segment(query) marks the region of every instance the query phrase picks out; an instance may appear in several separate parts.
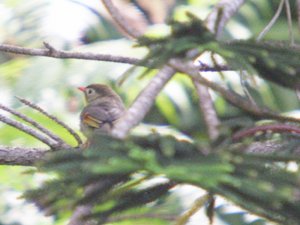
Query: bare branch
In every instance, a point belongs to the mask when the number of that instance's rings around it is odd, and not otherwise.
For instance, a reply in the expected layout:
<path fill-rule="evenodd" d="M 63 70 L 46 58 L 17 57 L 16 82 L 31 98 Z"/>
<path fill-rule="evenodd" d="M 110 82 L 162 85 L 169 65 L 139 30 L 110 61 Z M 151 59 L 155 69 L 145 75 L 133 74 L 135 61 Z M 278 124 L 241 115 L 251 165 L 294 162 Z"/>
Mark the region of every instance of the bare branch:
<path fill-rule="evenodd" d="M 68 146 L 62 139 L 46 128 L 42 126 L 35 121 L 25 115 L 7 107 L 1 104 L 0 105 L 0 109 L 4 110 L 18 117 L 27 122 L 42 132 L 47 135 L 51 138 L 57 142 L 57 144 L 62 146 L 64 145 Z"/>
<path fill-rule="evenodd" d="M 92 209 L 93 205 L 89 204 L 84 204 L 86 205 L 81 205 L 77 206 L 69 221 L 68 225 L 80 225 L 84 224 L 89 225 L 89 222 L 84 223 L 84 217 L 90 214 Z"/>
<path fill-rule="evenodd" d="M 0 44 L 0 51 L 5 52 L 17 54 L 35 56 L 39 56 L 55 58 L 60 58 L 81 59 L 86 60 L 103 61 L 120 63 L 131 64 L 137 64 L 141 61 L 140 60 L 136 58 L 118 56 L 114 56 L 105 54 L 98 54 L 90 52 L 81 52 L 57 50 L 52 47 L 49 49 L 50 44 L 44 43 L 44 45 L 48 46 L 48 49 L 26 48 L 12 45 L 4 44 Z"/>
<path fill-rule="evenodd" d="M 88 216 L 92 211 L 94 204 L 90 203 L 86 203 L 84 204 L 78 205 L 75 209 L 73 214 L 72 215 L 68 224 L 69 225 L 81 225 L 83 224 L 90 225 L 94 224 L 92 220 L 87 221 L 86 222 L 84 217 Z M 93 183 L 89 185 L 85 188 L 84 193 L 85 195 L 89 195 L 98 189 L 103 186 L 103 179 L 101 179 L 97 182 Z"/>
<path fill-rule="evenodd" d="M 256 126 L 254 127 L 248 128 L 244 130 L 239 131 L 234 134 L 233 134 L 232 138 L 234 141 L 238 141 L 243 138 L 251 136 L 253 136 L 257 133 L 259 132 L 263 132 L 284 133 L 289 133 L 296 134 L 300 135 L 300 127 L 298 126 L 293 125 L 289 124 L 269 124 L 267 125 Z"/>
<path fill-rule="evenodd" d="M 141 35 L 139 32 L 132 27 L 122 15 L 119 11 L 113 4 L 111 0 L 102 0 L 102 2 L 114 20 L 120 27 L 120 28 L 130 36 L 134 38 L 136 38 Z"/>
<path fill-rule="evenodd" d="M 177 215 L 178 214 L 154 214 L 148 213 L 150 214 L 144 214 L 138 215 L 140 214 L 134 215 L 116 215 L 111 218 L 108 218 L 107 222 L 113 223 L 126 220 L 130 220 L 145 219 L 151 219 L 155 218 L 164 220 L 172 222 L 176 219 Z"/>
<path fill-rule="evenodd" d="M 201 76 L 198 71 L 192 63 L 184 63 L 178 60 L 172 60 L 170 64 L 176 70 L 187 74 L 195 80 L 204 85 L 221 94 L 227 101 L 243 110 L 252 114 L 253 115 L 263 118 L 273 119 L 281 121 L 285 121 L 294 122 L 300 123 L 300 119 L 292 117 L 283 116 L 275 112 L 274 112 L 267 108 L 261 108 L 247 99 L 239 95 L 234 92 L 230 91 L 223 87 L 215 83 L 208 80 Z"/>
<path fill-rule="evenodd" d="M 199 104 L 200 108 L 203 113 L 203 118 L 205 122 L 208 131 L 208 135 L 210 139 L 211 140 L 215 140 L 219 135 L 219 130 L 220 122 L 217 115 L 213 102 L 207 87 L 203 85 L 202 85 L 197 81 L 193 78 L 193 82 L 199 97 Z"/>
<path fill-rule="evenodd" d="M 56 149 L 61 146 L 55 141 L 38 132 L 30 127 L 23 124 L 19 122 L 6 117 L 2 115 L 0 115 L 0 121 L 1 121 L 7 124 L 32 136 L 44 143 L 53 149 Z"/>
<path fill-rule="evenodd" d="M 76 59 L 87 60 L 104 61 L 109 62 L 122 63 L 134 65 L 138 65 L 141 61 L 141 59 L 133 58 L 129 57 L 115 56 L 102 54 L 98 54 L 89 52 L 77 52 L 58 50 L 53 47 L 48 43 L 44 43 L 48 49 L 25 48 L 24 47 L 16 46 L 12 45 L 0 44 L 0 52 L 7 52 L 16 54 L 20 54 L 32 56 L 38 56 L 54 58 L 63 58 Z M 210 72 L 227 71 L 232 69 L 225 65 L 217 66 L 219 67 L 213 67 L 202 63 L 197 67 L 200 72 Z M 49 54 L 49 48 L 51 48 L 53 53 Z"/>
<path fill-rule="evenodd" d="M 28 148 L 12 147 L 8 147 L 0 146 L 0 164 L 3 165 L 14 165 L 29 166 L 33 166 L 36 162 L 44 159 L 46 154 L 51 152 L 53 151 L 49 149 L 33 148 Z"/>
<path fill-rule="evenodd" d="M 217 35 L 215 37 L 219 37 L 224 27 L 227 22 L 238 10 L 246 1 L 247 0 L 220 0 L 216 5 L 212 11 L 207 17 L 205 21 L 209 30 Z"/>
<path fill-rule="evenodd" d="M 140 93 L 132 105 L 128 110 L 124 117 L 116 124 L 112 131 L 112 135 L 119 138 L 124 138 L 129 130 L 138 124 L 145 116 L 152 106 L 154 102 L 156 97 L 160 92 L 165 85 L 172 77 L 176 72 L 174 69 L 168 66 L 164 66 L 152 79 L 146 87 Z"/>
<path fill-rule="evenodd" d="M 201 209 L 206 203 L 209 200 L 210 196 L 209 194 L 206 194 L 198 198 L 194 201 L 192 206 L 182 215 L 178 218 L 175 224 L 176 225 L 183 225 L 187 224 L 187 223 L 191 217 Z"/>
<path fill-rule="evenodd" d="M 228 71 L 232 71 L 235 70 L 226 65 L 214 65 L 213 67 L 201 62 L 200 65 L 196 66 L 195 66 L 198 70 L 200 72 L 219 72 Z"/>
<path fill-rule="evenodd" d="M 295 39 L 293 30 L 292 17 L 291 13 L 291 9 L 290 5 L 289 0 L 285 0 L 285 4 L 287 19 L 288 23 L 290 43 L 291 45 L 295 45 Z"/>
<path fill-rule="evenodd" d="M 75 0 L 70 0 L 70 1 L 83 7 L 89 11 L 93 14 L 100 20 L 102 19 L 102 17 L 101 13 L 98 12 L 97 9 L 93 8 L 95 7 L 90 6 L 87 4 L 83 2 Z"/>
<path fill-rule="evenodd" d="M 287 143 L 285 142 L 280 141 L 280 142 L 277 140 L 266 140 L 268 141 L 260 142 L 254 142 L 247 146 L 242 146 L 239 148 L 241 152 L 250 153 L 260 154 L 264 154 L 281 153 L 283 149 L 286 149 L 286 147 L 285 147 Z M 298 156 L 300 155 L 300 147 L 296 147 L 296 149 L 292 151 L 293 155 Z"/>
<path fill-rule="evenodd" d="M 26 105 L 36 110 L 44 115 L 55 122 L 60 125 L 68 131 L 73 137 L 77 142 L 78 146 L 82 145 L 83 143 L 79 135 L 71 128 L 66 124 L 57 118 L 55 116 L 51 115 L 41 108 L 33 103 L 28 101 L 28 100 L 18 97 L 17 98 L 17 99 Z"/>
<path fill-rule="evenodd" d="M 300 0 L 296 0 L 297 13 L 298 25 L 298 30 L 300 30 Z"/>
<path fill-rule="evenodd" d="M 277 10 L 273 17 L 267 25 L 263 30 L 258 36 L 256 40 L 259 41 L 260 41 L 271 28 L 275 23 L 279 17 L 281 12 L 282 11 L 285 0 L 281 0 L 281 1 Z"/>
<path fill-rule="evenodd" d="M 212 100 L 209 91 L 207 87 L 203 85 L 197 80 L 193 79 L 193 82 L 198 94 L 199 100 L 199 105 L 203 115 L 210 139 L 213 140 L 217 138 L 219 134 L 218 128 L 220 123 Z M 237 11 L 242 5 L 245 1 L 234 0 L 236 1 L 221 0 L 214 8 L 213 10 L 206 19 L 207 26 L 211 31 L 211 32 L 215 33 L 217 37 L 220 35 L 226 23 L 232 15 L 236 13 Z M 220 68 L 226 69 L 230 69 L 226 66 L 215 66 Z M 201 68 L 206 66 L 201 62 Z"/>

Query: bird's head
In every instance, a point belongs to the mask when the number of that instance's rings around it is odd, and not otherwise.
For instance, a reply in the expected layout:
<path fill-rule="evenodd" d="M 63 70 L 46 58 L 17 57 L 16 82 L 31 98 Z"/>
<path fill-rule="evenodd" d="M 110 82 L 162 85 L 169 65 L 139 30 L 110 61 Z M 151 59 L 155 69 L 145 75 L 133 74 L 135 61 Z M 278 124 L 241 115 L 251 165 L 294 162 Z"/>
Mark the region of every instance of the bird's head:
<path fill-rule="evenodd" d="M 85 98 L 88 104 L 93 102 L 104 101 L 108 100 L 112 98 L 119 98 L 119 97 L 111 88 L 106 85 L 100 84 L 92 84 L 85 87 L 78 87 L 79 90 L 83 92 L 84 92 Z"/>

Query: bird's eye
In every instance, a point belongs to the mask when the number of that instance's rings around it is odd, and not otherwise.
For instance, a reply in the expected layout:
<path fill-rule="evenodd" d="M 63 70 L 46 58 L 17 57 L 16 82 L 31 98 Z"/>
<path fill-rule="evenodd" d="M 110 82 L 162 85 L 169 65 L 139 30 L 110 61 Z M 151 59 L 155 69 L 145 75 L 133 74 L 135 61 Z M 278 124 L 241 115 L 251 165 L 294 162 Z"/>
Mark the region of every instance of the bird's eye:
<path fill-rule="evenodd" d="M 87 91 L 86 91 L 88 95 L 90 95 L 94 93 L 94 90 L 92 89 L 87 89 Z"/>

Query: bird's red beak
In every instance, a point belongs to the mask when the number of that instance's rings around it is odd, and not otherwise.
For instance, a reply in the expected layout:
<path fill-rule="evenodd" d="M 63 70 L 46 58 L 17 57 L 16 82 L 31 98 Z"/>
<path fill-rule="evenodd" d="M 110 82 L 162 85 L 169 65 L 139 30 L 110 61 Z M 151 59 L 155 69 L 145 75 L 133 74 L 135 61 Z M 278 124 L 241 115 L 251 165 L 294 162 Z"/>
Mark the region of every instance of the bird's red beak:
<path fill-rule="evenodd" d="M 79 90 L 83 92 L 86 90 L 86 87 L 78 87 Z"/>

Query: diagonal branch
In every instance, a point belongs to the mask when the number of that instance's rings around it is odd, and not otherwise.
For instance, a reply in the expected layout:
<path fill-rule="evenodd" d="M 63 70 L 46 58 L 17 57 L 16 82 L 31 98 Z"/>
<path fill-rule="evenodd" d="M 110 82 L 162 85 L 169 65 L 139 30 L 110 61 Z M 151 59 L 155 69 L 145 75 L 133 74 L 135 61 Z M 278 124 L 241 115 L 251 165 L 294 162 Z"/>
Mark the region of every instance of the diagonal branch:
<path fill-rule="evenodd" d="M 124 32 L 125 32 L 130 36 L 133 38 L 136 38 L 140 36 L 141 35 L 138 31 L 128 24 L 127 20 L 125 19 L 119 11 L 113 4 L 111 0 L 102 0 L 102 2 L 114 20 Z"/>
<path fill-rule="evenodd" d="M 292 46 L 295 45 L 295 39 L 293 30 L 292 17 L 291 13 L 291 9 L 290 5 L 289 0 L 285 0 L 286 16 L 287 14 L 288 27 L 289 33 L 290 43 Z"/>
<path fill-rule="evenodd" d="M 296 6 L 297 14 L 298 30 L 300 30 L 300 0 L 296 0 Z"/>
<path fill-rule="evenodd" d="M 283 116 L 275 112 L 274 112 L 267 108 L 261 108 L 247 99 L 239 95 L 234 92 L 230 91 L 223 87 L 215 83 L 208 80 L 201 76 L 195 66 L 191 63 L 184 63 L 178 60 L 172 60 L 170 64 L 173 68 L 180 72 L 187 74 L 192 78 L 202 84 L 221 94 L 227 101 L 243 110 L 253 115 L 263 118 L 273 119 L 281 121 L 297 122 L 298 124 L 300 121 L 300 119 L 292 117 Z"/>
<path fill-rule="evenodd" d="M 57 118 L 55 116 L 51 115 L 41 108 L 33 103 L 28 101 L 28 100 L 18 97 L 17 97 L 19 101 L 28 106 L 36 110 L 44 115 L 55 122 L 60 125 L 68 131 L 73 137 L 77 142 L 78 146 L 82 145 L 83 143 L 79 135 L 71 128 L 66 124 Z"/>
<path fill-rule="evenodd" d="M 270 30 L 277 20 L 279 18 L 280 14 L 282 11 L 285 0 L 281 0 L 281 1 L 276 12 L 273 17 L 267 25 L 263 30 L 258 36 L 256 40 L 259 41 L 264 37 L 266 33 Z"/>
<path fill-rule="evenodd" d="M 124 138 L 127 134 L 129 130 L 135 126 L 140 123 L 152 106 L 157 96 L 165 85 L 172 77 L 176 72 L 174 69 L 168 66 L 164 66 L 152 79 L 146 87 L 140 93 L 132 105 L 128 110 L 124 117 L 116 124 L 112 131 L 112 135 L 119 138 Z"/>
<path fill-rule="evenodd" d="M 61 147 L 56 141 L 53 141 L 53 140 L 38 132 L 30 127 L 19 122 L 6 117 L 2 115 L 0 115 L 0 121 L 7 124 L 32 136 L 39 140 L 53 149 L 58 149 L 56 148 Z"/>
<path fill-rule="evenodd" d="M 57 144 L 62 146 L 64 145 L 68 146 L 62 139 L 46 128 L 42 126 L 35 121 L 25 115 L 7 107 L 1 104 L 0 105 L 0 109 L 4 110 L 18 117 L 27 122 L 42 132 L 47 135 L 51 138 L 57 142 Z"/>
<path fill-rule="evenodd" d="M 204 194 L 206 195 L 201 196 L 195 200 L 190 208 L 182 215 L 178 218 L 175 224 L 176 225 L 183 225 L 187 224 L 191 217 L 196 213 L 203 207 L 204 207 L 208 200 L 209 200 L 210 196 L 209 194 Z"/>
<path fill-rule="evenodd" d="M 219 133 L 219 128 L 220 122 L 215 109 L 214 104 L 210 95 L 209 90 L 206 86 L 202 85 L 198 80 L 192 79 L 194 85 L 198 94 L 199 100 L 199 105 L 203 115 L 204 121 L 205 122 L 210 140 L 214 140 L 218 137 Z M 239 8 L 243 3 L 243 1 L 229 1 L 223 0 L 216 5 L 213 10 L 209 15 L 206 20 L 207 26 L 212 32 L 219 36 L 224 27 L 226 23 L 232 15 L 236 13 Z"/>
<path fill-rule="evenodd" d="M 220 122 L 215 109 L 214 104 L 208 89 L 206 86 L 200 84 L 198 80 L 192 79 L 198 95 L 199 101 L 199 106 L 202 112 L 203 116 L 203 118 L 205 122 L 210 140 L 215 140 L 219 135 L 219 130 Z"/>
<path fill-rule="evenodd" d="M 211 32 L 216 34 L 216 37 L 219 37 L 224 27 L 227 22 L 238 10 L 246 1 L 247 0 L 220 0 L 213 9 L 208 16 L 205 21 L 207 25 L 208 28 Z"/>

